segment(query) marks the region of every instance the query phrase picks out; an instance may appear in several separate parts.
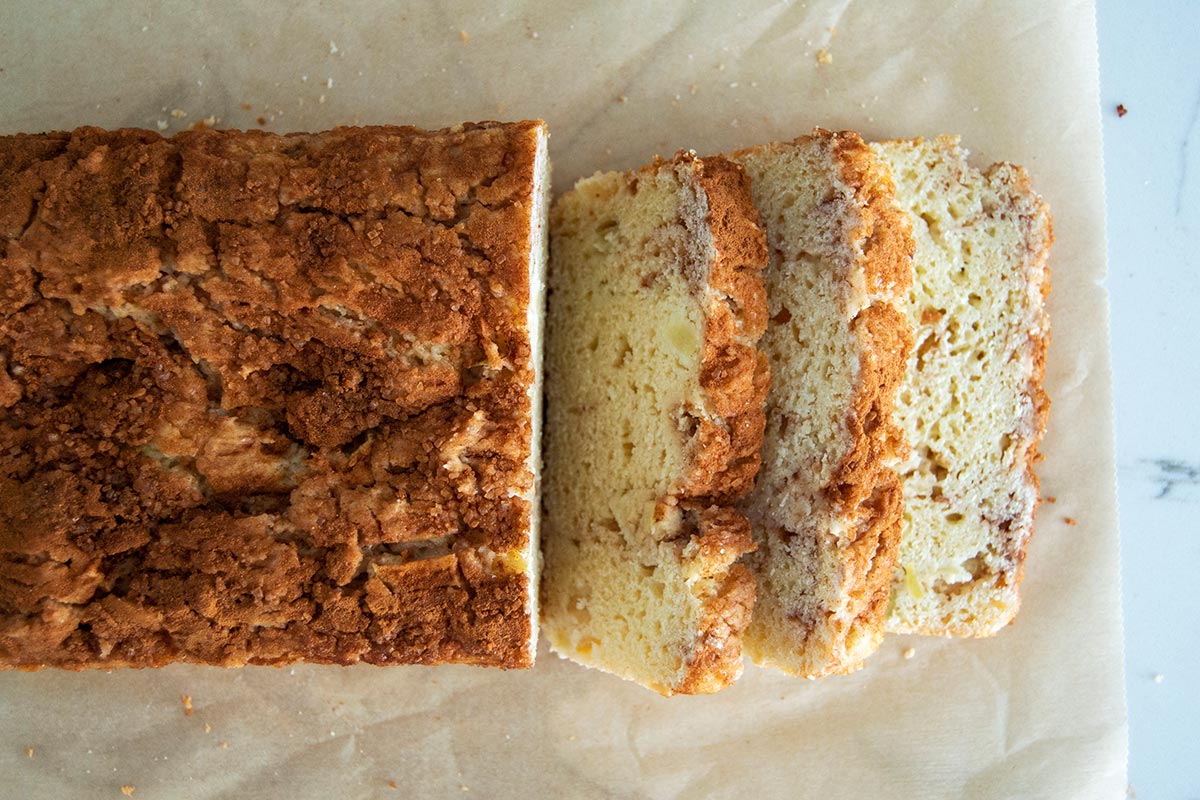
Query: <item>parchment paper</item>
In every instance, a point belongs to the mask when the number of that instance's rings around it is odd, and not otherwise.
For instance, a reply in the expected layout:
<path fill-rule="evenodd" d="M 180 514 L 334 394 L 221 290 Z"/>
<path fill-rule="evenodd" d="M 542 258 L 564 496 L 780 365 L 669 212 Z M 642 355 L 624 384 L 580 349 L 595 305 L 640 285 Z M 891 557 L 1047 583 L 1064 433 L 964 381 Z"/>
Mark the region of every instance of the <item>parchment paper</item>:
<path fill-rule="evenodd" d="M 815 124 L 882 137 L 960 132 L 981 165 L 1000 159 L 1024 163 L 1054 211 L 1052 345 L 1047 379 L 1053 407 L 1040 473 L 1047 496 L 1030 549 L 1023 609 L 1013 626 L 989 641 L 889 638 L 864 671 L 807 683 L 750 666 L 737 686 L 716 696 L 665 699 L 614 678 L 560 661 L 543 649 L 534 671 L 508 673 L 467 668 L 250 668 L 232 671 L 181 666 L 146 672 L 0 674 L 0 794 L 13 797 L 115 797 L 132 785 L 135 798 L 475 796 L 492 797 L 972 797 L 1123 798 L 1126 743 L 1106 295 L 1102 171 L 1094 10 L 1091 2 L 820 2 L 660 3 L 651 13 L 632 0 L 594 4 L 315 2 L 207 3 L 48 2 L 7 0 L 0 9 L 0 131 L 67 129 L 84 123 L 176 130 L 211 115 L 223 126 L 314 130 L 357 121 L 441 126 L 469 119 L 545 117 L 551 127 L 556 191 L 594 170 L 632 167 L 683 146 L 707 153 L 805 133 Z"/>

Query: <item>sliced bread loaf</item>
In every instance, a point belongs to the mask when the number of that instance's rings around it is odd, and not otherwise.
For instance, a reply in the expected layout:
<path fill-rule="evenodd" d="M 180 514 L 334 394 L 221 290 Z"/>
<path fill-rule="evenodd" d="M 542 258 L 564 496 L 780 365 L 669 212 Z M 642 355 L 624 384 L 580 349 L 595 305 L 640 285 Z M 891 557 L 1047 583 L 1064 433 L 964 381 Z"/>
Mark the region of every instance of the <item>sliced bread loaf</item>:
<path fill-rule="evenodd" d="M 751 487 L 758 468 L 768 370 L 756 344 L 767 322 L 762 274 L 767 248 L 741 169 L 727 160 L 682 154 L 631 173 L 600 174 L 582 181 L 555 203 L 551 217 L 551 259 L 547 349 L 547 401 L 543 603 L 544 632 L 552 649 L 564 657 L 646 685 L 664 694 L 713 692 L 732 682 L 742 671 L 741 639 L 754 599 L 754 579 L 736 560 L 752 547 L 749 524 L 731 505 Z"/>
<path fill-rule="evenodd" d="M 911 218 L 916 247 L 908 313 L 916 342 L 897 404 L 897 416 L 912 449 L 903 469 L 905 523 L 888 624 L 890 631 L 944 635 L 988 635 L 1010 622 L 1019 607 L 1018 588 L 1038 497 L 1038 484 L 1032 468 L 1045 425 L 1049 401 L 1042 389 L 1048 325 L 1043 303 L 1049 287 L 1046 262 L 1052 238 L 1050 214 L 1022 168 L 1001 162 L 981 172 L 969 166 L 956 137 L 874 144 L 875 151 L 892 167 L 898 199 Z"/>
<path fill-rule="evenodd" d="M 732 154 L 751 177 L 752 193 L 767 232 L 770 254 L 767 281 L 770 321 L 761 345 L 769 358 L 772 375 L 761 474 L 744 507 L 752 523 L 757 549 L 749 559 L 757 577 L 757 606 L 744 642 L 754 661 L 810 678 L 853 669 L 880 643 L 900 529 L 900 488 L 894 468 L 904 446 L 891 414 L 911 342 L 903 307 L 910 278 L 911 241 L 906 218 L 895 206 L 890 173 L 857 134 L 820 131 L 792 142 L 770 144 Z"/>

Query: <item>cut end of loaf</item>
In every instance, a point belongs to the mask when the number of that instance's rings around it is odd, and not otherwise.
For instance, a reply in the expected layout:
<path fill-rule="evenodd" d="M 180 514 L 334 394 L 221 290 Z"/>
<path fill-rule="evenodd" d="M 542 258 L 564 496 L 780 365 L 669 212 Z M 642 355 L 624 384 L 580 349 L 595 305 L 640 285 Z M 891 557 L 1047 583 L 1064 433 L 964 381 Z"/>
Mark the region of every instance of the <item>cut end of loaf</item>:
<path fill-rule="evenodd" d="M 556 202 L 552 215 L 552 266 L 547 361 L 547 458 L 543 627 L 552 649 L 563 657 L 626 677 L 665 694 L 715 692 L 741 673 L 741 633 L 748 624 L 754 593 L 753 579 L 734 562 L 752 546 L 746 519 L 724 505 L 749 489 L 758 467 L 767 366 L 753 346 L 766 322 L 761 275 L 766 250 L 740 169 L 727 162 L 681 155 L 632 173 L 598 175 L 583 181 Z"/>
<path fill-rule="evenodd" d="M 1052 236 L 1049 209 L 1033 191 L 1023 168 L 999 163 L 982 172 L 971 167 L 956 138 L 886 142 L 874 148 L 893 168 L 900 201 L 912 220 L 916 249 L 909 315 L 916 342 L 896 412 L 913 449 L 903 467 L 905 519 L 888 620 L 889 632 L 963 636 L 991 635 L 1013 620 L 1019 606 L 1018 589 L 1038 498 L 1038 485 L 1033 470 L 1049 404 L 1042 387 L 1049 330 L 1044 303 L 1049 286 L 1046 264 Z"/>

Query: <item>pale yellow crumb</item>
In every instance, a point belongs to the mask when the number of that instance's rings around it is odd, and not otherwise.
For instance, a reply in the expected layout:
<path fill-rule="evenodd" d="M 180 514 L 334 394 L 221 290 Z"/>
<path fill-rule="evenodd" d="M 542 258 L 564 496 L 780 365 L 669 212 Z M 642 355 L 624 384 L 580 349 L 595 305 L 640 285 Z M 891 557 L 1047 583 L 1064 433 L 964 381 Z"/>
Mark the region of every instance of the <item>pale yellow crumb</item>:
<path fill-rule="evenodd" d="M 190 695 L 185 694 L 181 696 L 185 716 L 192 716 L 193 710 L 192 699 Z"/>
<path fill-rule="evenodd" d="M 911 647 L 906 647 L 902 654 L 903 658 L 907 660 L 912 659 L 916 654 L 915 648 Z"/>
<path fill-rule="evenodd" d="M 826 65 L 831 64 L 833 59 L 830 52 L 825 49 L 820 49 L 817 54 L 816 59 L 819 64 Z"/>
<path fill-rule="evenodd" d="M 31 747 L 27 748 L 27 755 L 30 759 L 34 758 L 35 753 L 35 749 L 34 747 Z"/>
<path fill-rule="evenodd" d="M 223 741 L 218 745 L 222 749 L 229 749 L 229 745 L 228 741 Z"/>
<path fill-rule="evenodd" d="M 126 796 L 132 796 L 135 791 L 135 787 L 132 785 L 124 785 L 120 787 L 121 792 Z"/>
<path fill-rule="evenodd" d="M 469 41 L 469 36 L 466 30 L 460 30 L 460 37 L 461 41 L 465 44 Z"/>
<path fill-rule="evenodd" d="M 204 723 L 204 732 L 206 733 L 210 733 L 212 729 L 211 725 L 208 722 Z"/>
<path fill-rule="evenodd" d="M 394 780 L 389 780 L 387 783 L 388 787 L 394 790 L 398 788 L 398 783 Z"/>
<path fill-rule="evenodd" d="M 617 99 L 617 102 L 622 104 L 627 102 L 627 96 L 623 95 L 619 95 Z"/>

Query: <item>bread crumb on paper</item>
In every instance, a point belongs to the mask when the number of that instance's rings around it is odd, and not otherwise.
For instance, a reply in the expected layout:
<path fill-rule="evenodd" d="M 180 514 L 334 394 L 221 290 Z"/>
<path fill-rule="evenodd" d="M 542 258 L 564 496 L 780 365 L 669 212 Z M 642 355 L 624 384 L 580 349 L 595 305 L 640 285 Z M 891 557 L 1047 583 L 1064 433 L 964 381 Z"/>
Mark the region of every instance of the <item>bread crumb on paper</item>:
<path fill-rule="evenodd" d="M 1053 504 L 1057 502 L 1056 496 L 1048 496 L 1044 498 L 1044 501 L 1048 503 Z"/>
<path fill-rule="evenodd" d="M 135 791 L 135 787 L 132 785 L 123 785 L 119 788 L 123 795 L 128 796 L 132 796 Z"/>
<path fill-rule="evenodd" d="M 209 723 L 205 722 L 204 725 L 204 731 L 205 733 L 209 733 L 212 731 L 212 727 Z"/>
<path fill-rule="evenodd" d="M 1077 524 L 1077 520 L 1075 518 L 1068 516 L 1064 516 L 1062 521 L 1066 524 L 1070 526 L 1074 526 Z"/>
<path fill-rule="evenodd" d="M 331 55 L 339 54 L 339 49 L 333 40 L 330 40 L 329 45 L 329 51 Z"/>
<path fill-rule="evenodd" d="M 827 49 L 822 49 L 817 52 L 816 59 L 819 64 L 824 65 L 831 64 L 833 59 L 831 54 Z"/>
<path fill-rule="evenodd" d="M 192 716 L 193 710 L 192 699 L 190 695 L 184 694 L 181 696 L 181 700 L 183 707 L 185 716 Z"/>
<path fill-rule="evenodd" d="M 220 749 L 229 749 L 229 742 L 227 741 L 222 741 L 219 745 Z"/>
<path fill-rule="evenodd" d="M 387 783 L 388 787 L 394 790 L 398 789 L 398 783 L 394 780 L 388 780 Z"/>
<path fill-rule="evenodd" d="M 466 30 L 460 30 L 460 38 L 462 43 L 466 44 L 469 40 L 469 36 Z"/>
<path fill-rule="evenodd" d="M 245 102 L 241 103 L 241 105 L 242 110 L 250 110 L 252 109 L 252 105 L 250 103 Z"/>
<path fill-rule="evenodd" d="M 903 650 L 902 655 L 905 660 L 909 660 L 913 658 L 916 653 L 915 648 L 912 647 L 908 647 Z"/>
<path fill-rule="evenodd" d="M 1128 113 L 1128 109 L 1122 104 L 1118 104 L 1116 107 L 1116 112 L 1119 117 L 1124 117 Z"/>
<path fill-rule="evenodd" d="M 27 753 L 27 757 L 31 759 L 34 758 L 35 752 L 35 748 L 31 746 L 27 748 L 26 753 Z"/>

